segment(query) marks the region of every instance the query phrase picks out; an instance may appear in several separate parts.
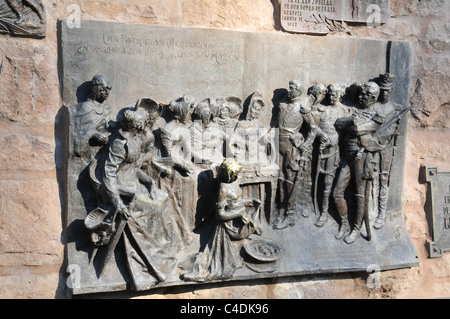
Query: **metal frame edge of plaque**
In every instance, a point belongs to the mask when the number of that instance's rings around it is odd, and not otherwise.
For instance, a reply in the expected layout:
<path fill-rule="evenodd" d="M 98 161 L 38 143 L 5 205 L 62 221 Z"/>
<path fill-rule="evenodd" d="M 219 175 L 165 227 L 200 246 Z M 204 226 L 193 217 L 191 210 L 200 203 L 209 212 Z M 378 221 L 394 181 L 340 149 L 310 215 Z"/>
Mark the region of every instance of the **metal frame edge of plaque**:
<path fill-rule="evenodd" d="M 450 204 L 450 189 L 446 193 L 442 194 L 444 187 L 450 187 L 450 170 L 440 170 L 435 166 L 425 166 L 426 180 L 430 187 L 431 199 L 432 228 L 433 240 L 429 242 L 429 258 L 440 258 L 444 252 L 450 251 L 450 237 L 443 238 L 445 234 L 445 232 L 450 233 L 450 213 L 449 209 L 450 205 L 446 206 L 442 204 Z M 437 209 L 442 208 L 441 211 Z"/>
<path fill-rule="evenodd" d="M 325 38 L 317 39 L 296 35 L 181 28 L 82 20 L 82 28 L 68 28 L 63 19 L 61 23 L 60 42 L 63 109 L 67 114 L 66 145 L 65 215 L 67 238 L 67 264 L 75 270 L 68 280 L 72 294 L 82 294 L 130 289 L 139 291 L 162 287 L 312 274 L 326 274 L 361 271 L 408 268 L 418 266 L 417 254 L 403 223 L 402 183 L 391 183 L 382 197 L 380 191 L 390 180 L 403 180 L 405 140 L 411 51 L 406 42 Z M 340 150 L 332 116 L 325 110 L 334 104 L 352 116 L 343 117 L 338 126 L 365 137 L 359 149 L 346 155 L 361 159 L 361 170 L 353 164 L 337 179 L 344 166 L 336 167 Z M 199 133 L 209 135 L 202 147 L 214 148 L 218 134 L 227 138 L 220 159 L 195 154 L 187 161 L 175 156 L 181 142 L 192 134 L 194 146 Z M 278 145 L 277 162 L 269 162 L 259 152 L 257 161 L 236 161 L 222 155 L 249 151 L 252 147 L 247 141 L 254 137 L 261 143 L 264 155 L 273 154 L 271 145 Z M 353 194 L 345 179 L 362 172 L 371 183 L 361 181 L 365 194 Z M 389 151 L 394 160 L 383 169 L 377 152 L 395 139 L 395 149 Z M 381 92 L 392 94 L 389 117 L 381 114 L 384 109 Z M 379 214 L 377 191 L 384 200 L 385 213 Z M 363 96 L 361 101 L 352 100 L 351 87 Z M 341 214 L 347 207 L 343 200 L 347 199 L 349 225 Z M 374 131 L 381 132 L 376 143 L 369 137 Z M 278 174 L 280 167 L 291 172 L 285 178 Z M 347 64 L 334 63 L 337 55 Z M 325 182 L 326 176 L 333 176 L 334 183 Z M 313 189 L 319 200 L 314 208 Z M 267 132 L 261 140 L 254 133 Z M 320 164 L 320 174 L 316 174 L 315 162 Z"/>

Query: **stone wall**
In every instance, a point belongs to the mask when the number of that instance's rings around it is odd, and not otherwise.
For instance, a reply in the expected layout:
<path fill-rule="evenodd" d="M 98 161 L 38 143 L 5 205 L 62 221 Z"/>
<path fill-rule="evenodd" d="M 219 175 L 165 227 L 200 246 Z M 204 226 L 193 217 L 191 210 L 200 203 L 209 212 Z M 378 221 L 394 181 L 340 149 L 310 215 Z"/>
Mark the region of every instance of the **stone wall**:
<path fill-rule="evenodd" d="M 60 125 L 62 118 L 60 109 L 62 105 L 58 49 L 58 20 L 73 17 L 78 8 L 81 19 L 87 19 L 181 27 L 196 27 L 257 32 L 282 32 L 278 19 L 278 0 L 214 0 L 121 0 L 111 1 L 69 0 L 57 1 L 43 0 L 47 10 L 47 36 L 41 40 L 0 35 L 0 184 L 0 298 L 66 298 L 64 245 L 67 240 L 63 230 L 65 222 L 63 214 L 64 148 Z M 420 267 L 380 273 L 381 287 L 371 289 L 366 284 L 368 274 L 353 274 L 297 277 L 255 281 L 247 284 L 239 282 L 185 288 L 181 287 L 160 289 L 141 294 L 121 293 L 106 295 L 116 297 L 164 298 L 418 298 L 450 297 L 450 252 L 438 259 L 428 259 L 427 243 L 431 238 L 429 202 L 422 166 L 433 165 L 449 170 L 450 98 L 450 24 L 446 15 L 450 8 L 447 0 L 390 0 L 390 20 L 377 29 L 359 25 L 348 25 L 352 35 L 340 33 L 327 36 L 409 41 L 413 52 L 410 100 L 414 107 L 409 119 L 406 152 L 406 172 L 404 182 L 404 216 L 406 227 L 416 248 L 420 262 Z"/>

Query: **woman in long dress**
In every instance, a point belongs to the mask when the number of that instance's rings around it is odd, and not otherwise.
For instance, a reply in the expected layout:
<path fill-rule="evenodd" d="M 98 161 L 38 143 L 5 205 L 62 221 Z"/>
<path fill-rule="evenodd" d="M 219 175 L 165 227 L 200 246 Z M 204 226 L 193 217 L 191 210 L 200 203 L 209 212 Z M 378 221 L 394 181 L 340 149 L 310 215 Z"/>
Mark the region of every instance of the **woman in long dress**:
<path fill-rule="evenodd" d="M 242 259 L 239 253 L 240 246 L 240 241 L 255 233 L 259 235 L 261 230 L 255 227 L 251 218 L 252 212 L 248 213 L 246 208 L 252 203 L 247 203 L 242 197 L 242 192 L 237 179 L 242 166 L 232 158 L 229 158 L 224 160 L 219 169 L 218 178 L 221 183 L 218 197 L 218 201 L 216 209 L 214 229 L 203 251 L 196 253 L 179 267 L 186 271 L 182 275 L 183 280 L 203 282 L 220 279 L 227 279 L 233 276 L 235 272 L 242 264 Z M 259 209 L 260 203 L 254 202 L 255 206 L 253 209 Z"/>
<path fill-rule="evenodd" d="M 100 183 L 99 190 L 104 200 L 103 211 L 108 213 L 100 225 L 91 225 L 92 214 L 98 214 L 99 210 L 91 212 L 85 221 L 85 225 L 92 230 L 92 240 L 96 246 L 105 246 L 106 253 L 102 255 L 99 265 L 100 277 L 109 260 L 113 260 L 112 255 L 122 238 L 126 257 L 126 265 L 130 278 L 132 287 L 136 290 L 145 290 L 166 279 L 175 266 L 177 261 L 174 256 L 180 243 L 177 237 L 174 217 L 167 210 L 168 194 L 157 188 L 153 179 L 149 177 L 144 168 L 147 162 L 152 159 L 152 149 L 154 142 L 154 136 L 148 128 L 154 114 L 160 114 L 159 104 L 149 99 L 140 99 L 135 108 L 126 110 L 123 115 L 123 126 L 112 143 L 103 170 L 103 177 Z"/>

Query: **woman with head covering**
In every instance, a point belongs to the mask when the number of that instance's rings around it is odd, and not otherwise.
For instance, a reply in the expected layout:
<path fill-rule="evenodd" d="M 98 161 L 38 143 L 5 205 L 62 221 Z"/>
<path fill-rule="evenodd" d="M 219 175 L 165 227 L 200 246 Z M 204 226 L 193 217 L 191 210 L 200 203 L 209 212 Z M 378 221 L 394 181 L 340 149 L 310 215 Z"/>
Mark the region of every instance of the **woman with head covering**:
<path fill-rule="evenodd" d="M 243 263 L 239 253 L 240 241 L 255 233 L 261 235 L 261 230 L 255 227 L 251 217 L 252 211 L 259 208 L 258 202 L 248 213 L 246 208 L 247 204 L 242 197 L 242 191 L 237 180 L 242 167 L 234 158 L 226 158 L 219 168 L 218 177 L 220 183 L 220 187 L 218 197 L 218 202 L 216 208 L 214 229 L 203 251 L 196 253 L 179 267 L 186 271 L 182 274 L 183 280 L 203 282 L 219 279 L 226 279 L 232 277 L 237 268 Z"/>
<path fill-rule="evenodd" d="M 134 109 L 128 109 L 123 112 L 122 127 L 112 142 L 104 166 L 102 180 L 98 181 L 100 193 L 103 199 L 102 206 L 89 213 L 85 221 L 85 225 L 91 232 L 91 238 L 95 246 L 99 247 L 104 246 L 105 254 L 101 254 L 102 259 L 97 270 L 101 277 L 107 263 L 111 260 L 118 243 L 122 237 L 127 260 L 126 264 L 132 285 L 135 290 L 145 290 L 166 279 L 176 262 L 174 255 L 177 251 L 180 242 L 178 238 L 174 238 L 175 231 L 173 217 L 167 210 L 168 194 L 157 188 L 153 179 L 149 177 L 145 170 L 146 162 L 151 161 L 154 142 L 154 136 L 149 129 L 154 121 L 161 113 L 161 106 L 150 99 L 140 99 Z"/>

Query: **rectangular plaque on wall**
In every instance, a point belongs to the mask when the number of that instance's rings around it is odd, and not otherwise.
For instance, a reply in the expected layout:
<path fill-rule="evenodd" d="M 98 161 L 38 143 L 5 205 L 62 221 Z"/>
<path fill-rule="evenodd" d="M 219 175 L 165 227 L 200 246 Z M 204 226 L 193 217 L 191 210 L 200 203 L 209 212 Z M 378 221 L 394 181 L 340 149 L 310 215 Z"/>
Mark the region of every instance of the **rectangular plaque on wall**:
<path fill-rule="evenodd" d="M 331 32 L 346 31 L 345 25 L 341 22 L 365 23 L 369 26 L 378 26 L 383 23 L 387 22 L 389 16 L 388 9 L 388 0 L 281 0 L 281 5 L 280 9 L 281 15 L 281 24 L 284 30 L 294 32 L 320 34 L 327 34 Z"/>
<path fill-rule="evenodd" d="M 425 167 L 426 173 L 426 181 L 430 184 L 431 190 L 432 218 L 433 226 L 433 240 L 430 244 L 429 249 L 429 253 L 430 257 L 441 257 L 443 252 L 450 251 L 450 171 L 446 170 L 440 170 L 436 167 L 432 166 Z"/>
<path fill-rule="evenodd" d="M 232 183 L 222 186 L 227 197 L 217 201 L 218 184 L 226 178 L 215 171 L 214 160 L 199 163 L 189 157 L 184 164 L 177 161 L 164 147 L 188 140 L 190 132 L 198 132 L 198 122 L 181 122 L 183 111 L 195 105 L 193 116 L 200 116 L 208 125 L 227 125 L 223 114 L 242 114 L 231 127 L 235 130 L 256 124 L 259 132 L 266 132 L 267 136 L 254 142 L 259 145 L 277 131 L 280 109 L 286 103 L 291 80 L 298 79 L 306 89 L 300 98 L 307 101 L 307 88 L 316 83 L 343 83 L 347 86 L 355 82 L 364 83 L 388 71 L 397 76 L 390 100 L 403 107 L 407 106 L 411 53 L 408 43 L 335 38 L 315 38 L 289 34 L 235 32 L 209 29 L 164 27 L 81 20 L 81 28 L 72 28 L 62 20 L 60 41 L 64 109 L 69 113 L 67 126 L 67 183 L 66 187 L 67 261 L 80 275 L 71 286 L 75 294 L 196 284 L 200 282 L 214 282 L 311 274 L 365 271 L 372 267 L 382 270 L 418 266 L 417 254 L 403 223 L 402 182 L 390 182 L 386 222 L 382 229 L 373 229 L 370 241 L 364 229 L 352 245 L 334 238 L 339 229 L 339 218 L 331 196 L 328 221 L 321 227 L 316 226 L 317 217 L 313 208 L 306 219 L 299 210 L 293 217 L 295 222 L 282 229 L 273 229 L 273 216 L 281 211 L 277 196 L 281 180 L 279 163 L 265 167 L 264 162 L 246 163 L 238 180 L 240 187 L 230 191 Z M 390 173 L 391 181 L 403 181 L 406 122 L 405 116 L 398 126 L 395 154 Z M 137 127 L 140 118 L 156 112 L 160 106 L 163 112 L 144 135 Z M 245 232 L 233 232 L 238 226 L 229 222 L 220 210 L 242 208 L 237 217 Z M 318 153 L 307 164 L 304 158 L 298 181 L 313 180 L 316 170 L 305 171 L 304 167 L 318 161 Z M 352 225 L 355 218 L 353 188 L 348 186 L 349 217 Z M 374 207 L 377 187 L 375 182 L 367 192 L 372 200 L 367 203 Z M 105 194 L 117 208 L 108 212 L 108 205 L 100 206 Z M 208 145 L 221 130 L 209 131 Z M 176 135 L 177 124 L 185 127 L 185 135 Z M 378 215 L 372 209 L 368 216 L 372 224 Z M 283 137 L 280 133 L 272 141 L 275 146 Z M 193 262 L 198 266 L 198 272 L 186 266 Z M 259 109 L 259 120 L 249 120 L 255 113 Z M 112 122 L 108 136 L 106 116 Z M 219 105 L 220 115 L 212 111 Z M 250 214 L 239 219 L 244 210 Z M 141 129 L 150 122 L 140 122 Z M 213 123 L 207 122 L 212 113 Z M 187 267 L 195 273 L 186 273 Z"/>

